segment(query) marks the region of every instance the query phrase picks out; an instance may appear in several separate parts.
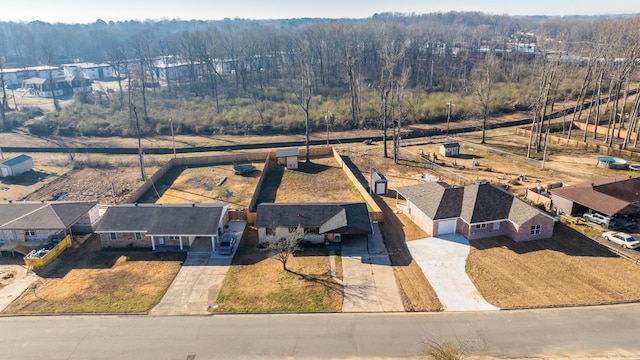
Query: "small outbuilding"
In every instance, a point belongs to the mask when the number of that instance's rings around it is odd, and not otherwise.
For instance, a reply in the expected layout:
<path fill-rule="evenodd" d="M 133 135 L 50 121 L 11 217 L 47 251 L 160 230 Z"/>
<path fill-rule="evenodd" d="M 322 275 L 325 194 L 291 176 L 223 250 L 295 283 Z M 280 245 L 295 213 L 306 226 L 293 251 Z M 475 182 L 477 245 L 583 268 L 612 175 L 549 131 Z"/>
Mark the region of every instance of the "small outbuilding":
<path fill-rule="evenodd" d="M 459 143 L 455 142 L 456 143 L 445 143 L 440 146 L 440 154 L 446 157 L 454 157 L 460 155 L 460 147 Z"/>
<path fill-rule="evenodd" d="M 284 148 L 276 149 L 276 157 L 278 165 L 285 165 L 289 169 L 298 169 L 298 161 L 300 152 L 297 147 L 290 147 L 288 148 Z"/>
<path fill-rule="evenodd" d="M 370 192 L 379 195 L 386 195 L 388 191 L 387 179 L 384 175 L 379 173 L 374 169 L 371 173 L 370 182 L 369 187 L 370 185 Z"/>
<path fill-rule="evenodd" d="M 17 176 L 28 171 L 30 171 L 33 167 L 33 162 L 32 157 L 22 154 L 10 159 L 6 160 L 0 163 L 0 176 L 5 177 L 13 176 Z"/>

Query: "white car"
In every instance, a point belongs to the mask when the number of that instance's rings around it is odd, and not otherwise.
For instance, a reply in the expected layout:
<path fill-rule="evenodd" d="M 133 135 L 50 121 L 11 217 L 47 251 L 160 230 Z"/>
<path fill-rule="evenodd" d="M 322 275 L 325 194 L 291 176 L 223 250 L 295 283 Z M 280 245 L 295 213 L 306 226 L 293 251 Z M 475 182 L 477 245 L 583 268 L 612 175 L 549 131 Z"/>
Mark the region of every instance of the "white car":
<path fill-rule="evenodd" d="M 632 236 L 626 233 L 620 232 L 604 232 L 603 237 L 607 240 L 613 242 L 619 245 L 628 249 L 636 249 L 640 248 L 640 241 L 637 240 Z"/>

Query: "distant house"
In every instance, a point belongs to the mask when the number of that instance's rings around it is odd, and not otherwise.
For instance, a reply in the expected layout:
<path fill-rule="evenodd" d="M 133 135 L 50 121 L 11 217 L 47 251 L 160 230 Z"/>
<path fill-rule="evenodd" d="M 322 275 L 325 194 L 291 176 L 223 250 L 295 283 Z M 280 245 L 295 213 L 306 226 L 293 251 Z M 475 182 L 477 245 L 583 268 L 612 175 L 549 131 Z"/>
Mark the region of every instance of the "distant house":
<path fill-rule="evenodd" d="M 73 233 L 91 233 L 99 218 L 97 202 L 13 202 L 11 203 L 0 203 L 0 242 L 5 243 L 11 241 L 45 241 L 49 236 L 64 233 L 65 235 Z"/>
<path fill-rule="evenodd" d="M 72 64 L 66 64 L 62 65 L 66 76 L 75 76 L 92 80 L 111 78 L 115 77 L 113 68 L 111 65 L 104 63 L 99 64 L 91 63 L 74 63 Z"/>
<path fill-rule="evenodd" d="M 300 150 L 296 147 L 290 147 L 288 148 L 284 148 L 276 149 L 276 156 L 278 165 L 285 165 L 289 169 L 297 169 Z"/>
<path fill-rule="evenodd" d="M 2 177 L 17 176 L 21 174 L 31 170 L 33 167 L 33 162 L 32 157 L 22 154 L 10 159 L 5 160 L 0 163 L 0 176 Z"/>
<path fill-rule="evenodd" d="M 107 248 L 135 247 L 140 248 L 185 250 L 190 247 L 200 238 L 211 242 L 211 251 L 215 251 L 219 246 L 221 237 L 228 222 L 228 204 L 124 204 L 108 208 L 94 231 L 100 235 L 102 247 Z"/>
<path fill-rule="evenodd" d="M 446 157 L 454 157 L 460 155 L 460 147 L 459 143 L 455 142 L 457 143 L 449 143 L 441 144 L 439 152 L 440 152 L 440 154 Z"/>
<path fill-rule="evenodd" d="M 50 98 L 56 96 L 73 95 L 80 92 L 91 92 L 91 82 L 89 79 L 70 75 L 63 77 L 56 77 L 51 79 L 47 78 L 32 78 L 24 80 L 21 87 L 36 95 L 45 98 Z"/>
<path fill-rule="evenodd" d="M 282 238 L 296 231 L 298 226 L 302 227 L 305 233 L 305 241 L 313 243 L 334 242 L 341 242 L 344 235 L 365 235 L 372 234 L 373 230 L 366 203 L 307 203 L 303 204 L 295 203 L 263 203 L 258 205 L 255 225 L 258 229 L 259 242 L 268 241 L 270 235 L 278 238 Z"/>
<path fill-rule="evenodd" d="M 605 178 L 572 186 L 567 186 L 550 189 L 551 199 L 552 206 L 559 212 L 577 216 L 594 211 L 609 216 L 613 216 L 627 214 L 640 214 L 640 177 L 619 176 Z"/>
<path fill-rule="evenodd" d="M 383 195 L 387 194 L 388 190 L 388 186 L 386 177 L 382 174 L 381 174 L 374 170 L 371 173 L 370 182 L 369 187 L 370 185 L 370 192 L 379 195 Z"/>
<path fill-rule="evenodd" d="M 549 215 L 517 198 L 511 194 L 498 187 L 488 183 L 482 183 L 470 185 L 463 187 L 452 187 L 446 184 L 434 182 L 430 182 L 416 185 L 398 188 L 397 192 L 406 200 L 406 204 L 398 204 L 398 207 L 422 229 L 433 236 L 455 233 L 461 234 L 469 239 L 501 235 L 505 235 L 516 241 L 526 241 L 552 237 L 555 219 Z"/>

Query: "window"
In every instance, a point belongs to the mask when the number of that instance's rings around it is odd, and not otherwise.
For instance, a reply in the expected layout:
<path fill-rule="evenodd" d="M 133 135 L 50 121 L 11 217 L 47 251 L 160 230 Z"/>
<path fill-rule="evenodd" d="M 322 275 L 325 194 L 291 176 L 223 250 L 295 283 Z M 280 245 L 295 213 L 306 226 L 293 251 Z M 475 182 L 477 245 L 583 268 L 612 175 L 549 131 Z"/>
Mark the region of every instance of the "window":
<path fill-rule="evenodd" d="M 535 225 L 531 226 L 531 229 L 530 234 L 532 235 L 536 235 L 540 234 L 541 229 L 541 225 L 537 224 L 539 225 Z"/>
<path fill-rule="evenodd" d="M 296 232 L 298 227 L 296 226 L 292 226 L 294 227 L 289 227 L 288 230 L 289 233 L 293 233 Z"/>
<path fill-rule="evenodd" d="M 111 232 L 110 235 L 110 239 L 113 240 L 117 240 L 117 234 L 115 232 Z"/>
<path fill-rule="evenodd" d="M 169 236 L 168 239 L 171 240 L 177 241 L 180 240 L 180 236 Z"/>
<path fill-rule="evenodd" d="M 135 235 L 135 239 L 137 240 L 141 240 L 142 238 L 142 234 L 140 232 L 136 232 Z"/>
<path fill-rule="evenodd" d="M 271 235 L 275 235 L 275 233 L 274 228 L 271 227 L 267 227 L 266 230 L 266 235 L 270 236 Z"/>
<path fill-rule="evenodd" d="M 474 226 L 476 227 L 474 228 L 478 229 L 482 229 L 486 228 L 486 224 L 479 224 Z"/>
<path fill-rule="evenodd" d="M 306 234 L 319 234 L 319 227 L 305 227 L 304 230 Z"/>
<path fill-rule="evenodd" d="M 36 236 L 36 231 L 34 230 L 25 230 L 25 236 L 27 237 L 31 237 Z"/>

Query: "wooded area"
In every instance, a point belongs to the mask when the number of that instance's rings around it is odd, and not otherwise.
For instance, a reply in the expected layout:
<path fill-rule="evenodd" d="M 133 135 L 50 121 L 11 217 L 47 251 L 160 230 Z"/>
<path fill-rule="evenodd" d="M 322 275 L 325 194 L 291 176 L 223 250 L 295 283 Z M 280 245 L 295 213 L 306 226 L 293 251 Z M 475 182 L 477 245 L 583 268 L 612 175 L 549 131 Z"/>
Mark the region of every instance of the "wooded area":
<path fill-rule="evenodd" d="M 557 102 L 575 101 L 577 109 L 573 119 L 610 128 L 604 141 L 611 144 L 623 127 L 636 128 L 639 103 L 626 96 L 636 87 L 640 31 L 640 17 L 524 17 L 451 12 L 420 15 L 378 14 L 366 19 L 324 19 L 188 21 L 108 22 L 100 21 L 90 24 L 0 23 L 0 70 L 38 65 L 55 66 L 76 61 L 106 62 L 120 73 L 116 94 L 80 94 L 74 104 L 61 109 L 54 97 L 55 111 L 31 121 L 38 112 L 27 108 L 17 111 L 2 91 L 3 129 L 8 130 L 26 123 L 32 133 L 42 135 L 143 136 L 170 133 L 169 118 L 174 122 L 176 133 L 217 134 L 250 134 L 297 133 L 328 129 L 380 128 L 385 140 L 391 130 L 394 138 L 403 124 L 444 121 L 478 117 L 478 127 L 484 129 L 490 116 L 511 111 L 530 111 L 532 119 L 530 149 L 540 151 L 546 129 L 544 125 Z M 628 132 L 623 145 L 638 142 Z M 587 106 L 600 100 L 607 106 Z M 181 72 L 166 70 L 179 67 Z M 571 137 L 571 123 L 566 136 Z M 5 89 L 3 75 L 0 84 Z"/>

